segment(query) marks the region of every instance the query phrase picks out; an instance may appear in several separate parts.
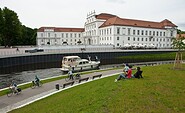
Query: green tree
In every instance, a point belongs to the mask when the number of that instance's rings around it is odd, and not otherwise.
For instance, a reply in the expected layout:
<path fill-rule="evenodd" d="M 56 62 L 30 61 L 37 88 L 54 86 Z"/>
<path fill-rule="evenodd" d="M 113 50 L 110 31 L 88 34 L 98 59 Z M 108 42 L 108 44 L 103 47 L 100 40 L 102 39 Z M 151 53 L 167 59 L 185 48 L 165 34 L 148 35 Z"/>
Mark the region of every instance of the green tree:
<path fill-rule="evenodd" d="M 176 54 L 175 60 L 174 63 L 174 69 L 181 69 L 182 67 L 182 52 L 185 48 L 185 43 L 182 41 L 185 40 L 185 38 L 180 36 L 182 35 L 180 34 L 178 38 L 174 38 L 172 44 L 173 48 L 178 50 Z"/>
<path fill-rule="evenodd" d="M 3 17 L 3 13 L 0 7 L 0 45 L 2 45 L 3 41 L 3 34 L 2 36 L 3 30 L 3 28 L 4 24 L 3 26 L 4 22 Z"/>
<path fill-rule="evenodd" d="M 21 30 L 22 34 L 22 35 L 18 42 L 20 42 L 17 44 L 22 45 L 35 45 L 36 43 L 36 35 L 35 34 L 37 33 L 37 29 L 34 29 L 27 27 L 23 25 L 22 28 L 22 32 Z"/>
<path fill-rule="evenodd" d="M 183 31 L 179 29 L 177 29 L 177 34 L 184 34 L 185 32 L 185 31 Z"/>
<path fill-rule="evenodd" d="M 3 14 L 4 18 L 3 16 L 4 22 L 3 31 L 2 35 L 3 33 L 3 45 L 8 46 L 16 45 L 18 41 L 18 40 L 21 36 L 21 23 L 18 18 L 17 14 L 13 11 L 9 9 L 6 6 L 3 10 Z"/>

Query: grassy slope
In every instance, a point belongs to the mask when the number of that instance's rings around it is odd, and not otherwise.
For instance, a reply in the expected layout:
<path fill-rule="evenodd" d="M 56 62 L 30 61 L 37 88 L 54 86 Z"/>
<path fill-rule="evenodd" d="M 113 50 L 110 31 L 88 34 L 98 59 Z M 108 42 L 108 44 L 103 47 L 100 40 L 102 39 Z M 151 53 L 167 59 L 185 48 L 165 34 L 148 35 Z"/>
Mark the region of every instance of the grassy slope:
<path fill-rule="evenodd" d="M 176 55 L 176 52 L 170 52 L 172 53 L 168 53 L 154 54 L 144 54 L 138 55 L 140 54 L 136 55 L 128 56 L 123 56 L 117 58 L 119 59 L 134 60 L 149 61 L 153 60 L 157 61 L 168 60 L 174 60 Z M 183 59 L 185 59 L 185 52 L 183 52 L 182 55 Z"/>
<path fill-rule="evenodd" d="M 147 112 L 160 112 L 158 113 L 167 112 L 185 112 L 185 82 L 184 84 L 185 78 L 185 70 L 178 70 L 176 71 L 171 69 L 172 65 L 160 65 L 162 66 L 147 67 L 143 67 L 143 73 L 144 79 L 140 79 L 122 80 L 115 83 L 114 80 L 117 76 L 117 75 L 92 82 L 79 86 L 66 90 L 42 100 L 36 102 L 20 109 L 12 111 L 12 113 L 52 113 L 80 113 L 78 112 L 87 113 L 98 113 L 102 112 L 111 113 L 136 112 L 140 113 Z"/>

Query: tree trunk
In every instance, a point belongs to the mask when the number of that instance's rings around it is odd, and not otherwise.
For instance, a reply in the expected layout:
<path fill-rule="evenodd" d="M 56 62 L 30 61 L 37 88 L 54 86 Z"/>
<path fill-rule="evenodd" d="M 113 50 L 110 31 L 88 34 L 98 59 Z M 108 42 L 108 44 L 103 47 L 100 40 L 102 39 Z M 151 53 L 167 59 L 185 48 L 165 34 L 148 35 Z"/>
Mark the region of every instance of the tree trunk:
<path fill-rule="evenodd" d="M 174 63 L 174 67 L 172 68 L 177 69 L 181 69 L 182 67 L 182 54 L 179 50 L 176 54 L 176 55 Z"/>

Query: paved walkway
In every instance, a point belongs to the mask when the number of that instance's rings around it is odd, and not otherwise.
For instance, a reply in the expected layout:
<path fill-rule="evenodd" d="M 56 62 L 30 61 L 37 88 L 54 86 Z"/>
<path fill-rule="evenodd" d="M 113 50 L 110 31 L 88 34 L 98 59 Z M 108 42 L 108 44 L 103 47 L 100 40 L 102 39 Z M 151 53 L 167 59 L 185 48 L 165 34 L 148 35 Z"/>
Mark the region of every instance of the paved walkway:
<path fill-rule="evenodd" d="M 70 88 L 70 86 L 65 87 L 67 88 L 62 88 L 62 85 L 67 82 L 63 79 L 62 79 L 60 80 L 59 80 L 48 83 L 43 84 L 43 86 L 41 87 L 37 87 L 34 89 L 29 88 L 22 91 L 21 94 L 17 95 L 12 95 L 11 97 L 7 97 L 6 95 L 0 97 L 0 113 L 5 113 L 14 109 L 19 108 L 33 102 L 46 97 L 48 96 L 64 90 Z M 85 78 L 88 77 L 91 78 L 87 81 L 91 81 L 92 80 L 92 76 L 100 74 L 102 74 L 102 78 L 108 76 L 110 76 L 114 74 L 119 73 L 123 70 L 121 69 L 117 69 L 119 70 L 112 70 L 100 72 L 96 72 L 84 75 L 83 74 L 81 78 Z M 55 89 L 55 85 L 58 83 L 60 86 L 60 90 Z M 79 83 L 76 81 L 74 85 L 71 87 L 78 85 Z M 86 82 L 82 82 L 81 84 L 85 83 Z M 113 81 L 114 83 L 114 80 Z"/>

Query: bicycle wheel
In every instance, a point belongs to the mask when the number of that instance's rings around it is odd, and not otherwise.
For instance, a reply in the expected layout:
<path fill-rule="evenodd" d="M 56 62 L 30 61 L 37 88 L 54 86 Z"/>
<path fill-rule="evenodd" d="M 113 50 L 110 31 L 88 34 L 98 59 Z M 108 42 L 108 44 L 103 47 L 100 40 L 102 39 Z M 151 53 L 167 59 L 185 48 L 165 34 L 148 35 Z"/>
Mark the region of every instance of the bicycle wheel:
<path fill-rule="evenodd" d="M 39 85 L 40 88 L 43 84 L 40 80 Z"/>
<path fill-rule="evenodd" d="M 36 84 L 32 82 L 30 87 L 33 89 L 36 87 Z"/>
<path fill-rule="evenodd" d="M 7 93 L 7 96 L 10 97 L 13 95 L 13 91 L 11 90 L 10 89 Z"/>
<path fill-rule="evenodd" d="M 69 76 L 65 78 L 65 80 L 66 82 L 70 80 L 70 77 Z"/>
<path fill-rule="evenodd" d="M 75 77 L 76 80 L 81 78 L 80 74 L 76 74 Z"/>

